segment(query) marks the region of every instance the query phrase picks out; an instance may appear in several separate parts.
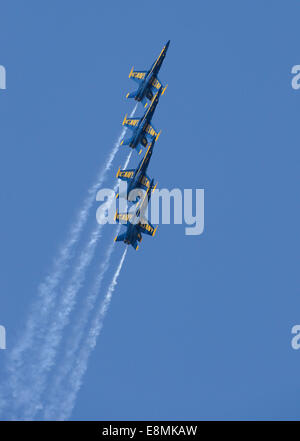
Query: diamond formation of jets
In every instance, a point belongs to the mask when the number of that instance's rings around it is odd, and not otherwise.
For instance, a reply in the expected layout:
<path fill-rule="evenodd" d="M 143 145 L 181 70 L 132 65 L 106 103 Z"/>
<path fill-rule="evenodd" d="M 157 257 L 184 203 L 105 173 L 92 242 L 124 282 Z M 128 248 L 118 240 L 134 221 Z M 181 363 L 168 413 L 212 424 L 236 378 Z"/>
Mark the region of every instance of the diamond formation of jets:
<path fill-rule="evenodd" d="M 152 119 L 160 98 L 164 93 L 166 89 L 158 78 L 158 74 L 161 67 L 170 43 L 170 41 L 168 41 L 151 67 L 149 71 L 134 71 L 132 67 L 129 77 L 140 84 L 137 91 L 127 94 L 125 98 L 133 98 L 147 107 L 147 99 L 150 100 L 150 105 L 141 118 L 124 118 L 123 125 L 131 129 L 133 133 L 131 137 L 122 141 L 120 145 L 127 145 L 133 149 L 137 149 L 140 144 L 147 149 L 143 158 L 135 169 L 118 169 L 116 177 L 119 179 L 127 182 L 127 192 L 116 195 L 132 202 L 135 200 L 131 196 L 133 190 L 143 190 L 143 195 L 137 194 L 135 201 L 138 200 L 135 209 L 126 213 L 120 213 L 116 212 L 115 218 L 116 222 L 123 224 L 126 228 L 125 233 L 118 235 L 114 241 L 121 241 L 137 250 L 143 234 L 154 236 L 157 230 L 146 218 L 145 213 L 153 192 L 158 184 L 146 174 L 152 156 L 155 144 L 160 134 L 154 127 L 152 123 Z M 142 149 L 138 151 L 141 153 Z"/>

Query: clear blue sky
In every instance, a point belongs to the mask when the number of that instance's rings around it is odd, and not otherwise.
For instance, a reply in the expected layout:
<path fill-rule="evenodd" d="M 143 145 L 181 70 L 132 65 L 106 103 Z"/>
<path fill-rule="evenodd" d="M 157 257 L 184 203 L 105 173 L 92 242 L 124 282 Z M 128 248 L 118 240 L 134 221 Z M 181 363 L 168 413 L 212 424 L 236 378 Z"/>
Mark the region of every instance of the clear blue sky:
<path fill-rule="evenodd" d="M 169 86 L 158 107 L 153 122 L 162 131 L 149 170 L 163 188 L 205 188 L 205 233 L 199 237 L 184 236 L 184 226 L 160 226 L 155 239 L 146 237 L 137 253 L 130 249 L 102 333 L 92 357 L 72 417 L 76 419 L 299 419 L 300 353 L 291 349 L 291 327 L 300 322 L 299 277 L 299 135 L 300 93 L 291 89 L 291 66 L 300 63 L 299 28 L 300 3 L 296 1 L 163 1 L 143 2 L 58 1 L 44 2 L 28 0 L 2 3 L 0 20 L 0 63 L 7 69 L 7 91 L 0 91 L 0 128 L 1 158 L 0 165 L 1 237 L 0 324 L 7 326 L 7 352 L 17 337 L 30 305 L 89 187 L 119 134 L 124 114 L 132 109 L 133 103 L 125 100 L 125 94 L 136 86 L 127 78 L 131 67 L 147 69 L 168 39 L 172 41 L 159 78 Z M 125 156 L 124 151 L 119 153 L 110 174 L 110 182 Z M 4 376 L 5 351 L 0 351 L 0 376 Z M 119 243 L 113 260 L 116 266 L 124 245 Z M 112 226 L 105 231 L 107 243 L 111 240 Z"/>

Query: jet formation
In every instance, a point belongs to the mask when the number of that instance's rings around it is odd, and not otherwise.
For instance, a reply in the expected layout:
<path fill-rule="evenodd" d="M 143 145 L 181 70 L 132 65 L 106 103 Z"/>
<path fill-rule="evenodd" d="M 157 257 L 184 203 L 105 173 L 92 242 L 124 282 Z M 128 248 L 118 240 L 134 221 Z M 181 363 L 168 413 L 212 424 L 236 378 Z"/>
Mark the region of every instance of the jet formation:
<path fill-rule="evenodd" d="M 144 195 L 136 195 L 138 200 L 135 212 L 121 213 L 116 212 L 115 218 L 116 222 L 124 224 L 127 230 L 115 238 L 115 241 L 121 241 L 137 250 L 142 239 L 142 234 L 146 234 L 153 237 L 158 229 L 148 222 L 145 216 L 145 212 L 149 203 L 151 196 L 158 184 L 148 176 L 147 171 L 153 152 L 155 144 L 161 132 L 156 130 L 152 123 L 152 119 L 160 99 L 166 89 L 158 77 L 158 75 L 170 43 L 170 41 L 168 41 L 153 64 L 148 71 L 138 71 L 131 69 L 129 77 L 139 84 L 138 88 L 135 92 L 127 93 L 126 98 L 131 98 L 143 104 L 144 108 L 148 107 L 141 118 L 127 118 L 126 114 L 122 124 L 132 130 L 132 135 L 128 138 L 122 141 L 121 145 L 134 149 L 140 154 L 143 146 L 146 150 L 145 154 L 135 169 L 118 169 L 116 176 L 119 179 L 127 182 L 127 189 L 126 193 L 117 194 L 117 198 L 122 197 L 128 200 L 133 201 L 130 197 L 133 190 L 142 190 Z"/>

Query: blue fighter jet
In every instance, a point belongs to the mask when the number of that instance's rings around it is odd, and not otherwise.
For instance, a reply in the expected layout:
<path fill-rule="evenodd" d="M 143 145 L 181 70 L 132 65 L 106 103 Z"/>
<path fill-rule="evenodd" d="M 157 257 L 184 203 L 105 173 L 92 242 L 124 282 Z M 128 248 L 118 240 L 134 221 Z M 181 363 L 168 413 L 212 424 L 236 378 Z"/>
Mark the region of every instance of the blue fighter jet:
<path fill-rule="evenodd" d="M 151 123 L 152 118 L 160 98 L 162 92 L 162 88 L 160 88 L 153 98 L 149 107 L 146 111 L 142 118 L 127 118 L 126 114 L 122 124 L 123 125 L 129 127 L 133 131 L 133 135 L 129 138 L 122 140 L 121 145 L 127 145 L 133 149 L 137 148 L 141 144 L 146 148 L 148 144 L 148 136 L 152 139 L 154 138 L 157 140 L 161 132 L 157 132 L 157 131 Z M 141 153 L 142 149 L 138 152 Z"/>
<path fill-rule="evenodd" d="M 152 100 L 154 93 L 162 87 L 162 83 L 158 78 L 158 74 L 164 59 L 170 43 L 170 39 L 163 48 L 161 52 L 156 60 L 148 71 L 134 71 L 132 67 L 128 78 L 131 78 L 139 84 L 137 91 L 127 94 L 125 98 L 134 98 L 136 101 L 141 102 L 147 107 L 147 99 Z M 163 88 L 162 95 L 165 91 L 167 86 Z"/>
<path fill-rule="evenodd" d="M 142 241 L 142 233 L 149 235 L 153 237 L 155 234 L 158 227 L 154 228 L 152 224 L 145 219 L 144 214 L 146 208 L 150 200 L 151 195 L 155 188 L 154 185 L 154 181 L 152 180 L 149 187 L 145 193 L 144 198 L 139 201 L 136 213 L 120 213 L 116 212 L 115 219 L 118 223 L 123 223 L 127 228 L 126 232 L 115 237 L 114 241 L 123 241 L 125 244 L 130 245 L 136 250 L 138 249 L 138 243 Z"/>
<path fill-rule="evenodd" d="M 135 189 L 139 189 L 148 190 L 150 186 L 150 179 L 148 175 L 147 176 L 147 171 L 153 151 L 155 143 L 155 139 L 153 139 L 148 148 L 143 159 L 141 160 L 136 169 L 121 169 L 119 168 L 116 177 L 123 181 L 127 182 L 127 194 L 118 194 L 117 197 L 125 197 L 127 200 L 131 191 Z M 157 184 L 156 184 L 154 188 L 155 189 Z"/>

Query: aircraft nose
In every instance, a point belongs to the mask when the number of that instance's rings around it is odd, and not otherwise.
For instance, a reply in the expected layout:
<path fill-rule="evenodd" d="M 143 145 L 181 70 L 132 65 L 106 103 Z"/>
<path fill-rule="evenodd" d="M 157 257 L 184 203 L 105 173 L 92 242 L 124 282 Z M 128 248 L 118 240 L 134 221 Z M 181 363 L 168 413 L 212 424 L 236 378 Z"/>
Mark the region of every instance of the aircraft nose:
<path fill-rule="evenodd" d="M 167 49 L 168 49 L 170 42 L 170 41 L 169 39 L 165 46 L 166 48 Z"/>

